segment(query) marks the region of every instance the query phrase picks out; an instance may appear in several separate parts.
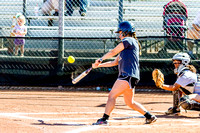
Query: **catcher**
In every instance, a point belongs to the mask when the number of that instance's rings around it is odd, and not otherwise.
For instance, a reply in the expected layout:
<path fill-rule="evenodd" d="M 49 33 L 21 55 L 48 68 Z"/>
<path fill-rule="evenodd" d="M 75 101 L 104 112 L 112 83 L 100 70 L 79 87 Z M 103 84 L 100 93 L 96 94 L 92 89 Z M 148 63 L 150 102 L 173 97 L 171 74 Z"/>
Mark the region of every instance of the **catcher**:
<path fill-rule="evenodd" d="M 180 105 L 183 109 L 188 110 L 200 110 L 200 79 L 198 78 L 198 74 L 196 74 L 196 69 L 193 65 L 189 65 L 190 61 L 190 58 L 188 54 L 186 53 L 178 53 L 174 55 L 172 59 L 175 69 L 174 68 L 174 73 L 177 74 L 177 78 L 176 82 L 172 85 L 168 85 L 164 84 L 164 75 L 157 69 L 154 70 L 152 74 L 154 80 L 157 87 L 161 88 L 166 90 L 173 91 L 173 107 L 171 107 L 165 112 L 167 115 L 174 114 L 180 114 Z"/>

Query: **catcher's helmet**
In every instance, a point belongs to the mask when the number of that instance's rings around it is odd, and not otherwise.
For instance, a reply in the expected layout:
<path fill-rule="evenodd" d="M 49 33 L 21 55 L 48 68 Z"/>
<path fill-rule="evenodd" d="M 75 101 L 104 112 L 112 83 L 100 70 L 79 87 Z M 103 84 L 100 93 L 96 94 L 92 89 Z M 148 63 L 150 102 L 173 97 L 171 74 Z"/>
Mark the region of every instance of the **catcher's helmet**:
<path fill-rule="evenodd" d="M 179 60 L 183 62 L 181 63 L 185 66 L 189 64 L 190 62 L 190 56 L 186 53 L 178 53 L 174 55 L 172 59 L 173 60 Z"/>
<path fill-rule="evenodd" d="M 121 22 L 118 26 L 118 30 L 114 33 L 119 33 L 119 31 L 122 31 L 122 33 L 127 33 L 125 34 L 130 33 L 131 33 L 135 32 L 135 28 L 133 24 L 127 21 L 123 21 L 125 22 Z"/>

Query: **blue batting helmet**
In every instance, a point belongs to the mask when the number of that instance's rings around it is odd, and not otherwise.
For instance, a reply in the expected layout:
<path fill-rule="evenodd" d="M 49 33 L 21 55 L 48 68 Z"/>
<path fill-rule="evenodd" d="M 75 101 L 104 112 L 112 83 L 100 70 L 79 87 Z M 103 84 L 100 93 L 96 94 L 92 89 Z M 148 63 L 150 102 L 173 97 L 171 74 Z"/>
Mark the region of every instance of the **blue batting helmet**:
<path fill-rule="evenodd" d="M 123 21 L 125 22 L 121 22 L 118 26 L 118 30 L 114 33 L 119 33 L 119 31 L 122 31 L 122 33 L 131 33 L 135 32 L 135 28 L 133 24 L 127 21 Z"/>

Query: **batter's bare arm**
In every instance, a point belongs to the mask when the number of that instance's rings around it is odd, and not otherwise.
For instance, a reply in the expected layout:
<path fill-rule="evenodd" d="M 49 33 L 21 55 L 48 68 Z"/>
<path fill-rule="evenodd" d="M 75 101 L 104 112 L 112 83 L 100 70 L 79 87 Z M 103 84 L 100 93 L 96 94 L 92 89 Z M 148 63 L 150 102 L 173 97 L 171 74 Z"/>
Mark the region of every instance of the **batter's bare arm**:
<path fill-rule="evenodd" d="M 119 54 L 115 59 L 114 61 L 110 61 L 103 63 L 99 63 L 101 64 L 94 62 L 96 63 L 92 64 L 92 66 L 95 70 L 95 68 L 104 67 L 110 67 L 118 65 Z"/>
<path fill-rule="evenodd" d="M 118 54 L 123 50 L 124 50 L 124 46 L 122 42 L 120 43 L 113 49 L 107 53 L 102 57 L 103 60 L 108 59 L 112 57 L 113 57 Z"/>
<path fill-rule="evenodd" d="M 120 43 L 113 49 L 107 53 L 101 58 L 97 59 L 94 64 L 95 64 L 95 69 L 98 65 L 99 67 L 99 65 L 102 61 L 110 58 L 115 56 L 121 52 L 124 48 L 124 46 L 122 42 Z M 93 67 L 94 69 L 94 66 Z"/>
<path fill-rule="evenodd" d="M 98 67 L 110 67 L 118 65 L 119 54 L 115 59 L 114 61 L 109 61 L 101 64 L 100 63 Z"/>

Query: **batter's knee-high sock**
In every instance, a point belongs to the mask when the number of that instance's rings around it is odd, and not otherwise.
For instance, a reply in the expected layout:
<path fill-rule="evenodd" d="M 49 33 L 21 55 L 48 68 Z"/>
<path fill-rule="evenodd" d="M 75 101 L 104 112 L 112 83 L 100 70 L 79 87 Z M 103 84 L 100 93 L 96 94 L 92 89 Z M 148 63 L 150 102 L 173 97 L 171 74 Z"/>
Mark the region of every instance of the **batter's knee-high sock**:
<path fill-rule="evenodd" d="M 103 117 L 102 118 L 104 121 L 109 119 L 109 115 L 108 115 L 104 113 Z"/>
<path fill-rule="evenodd" d="M 143 115 L 148 119 L 151 119 L 151 115 L 152 116 L 149 112 L 147 112 Z"/>

